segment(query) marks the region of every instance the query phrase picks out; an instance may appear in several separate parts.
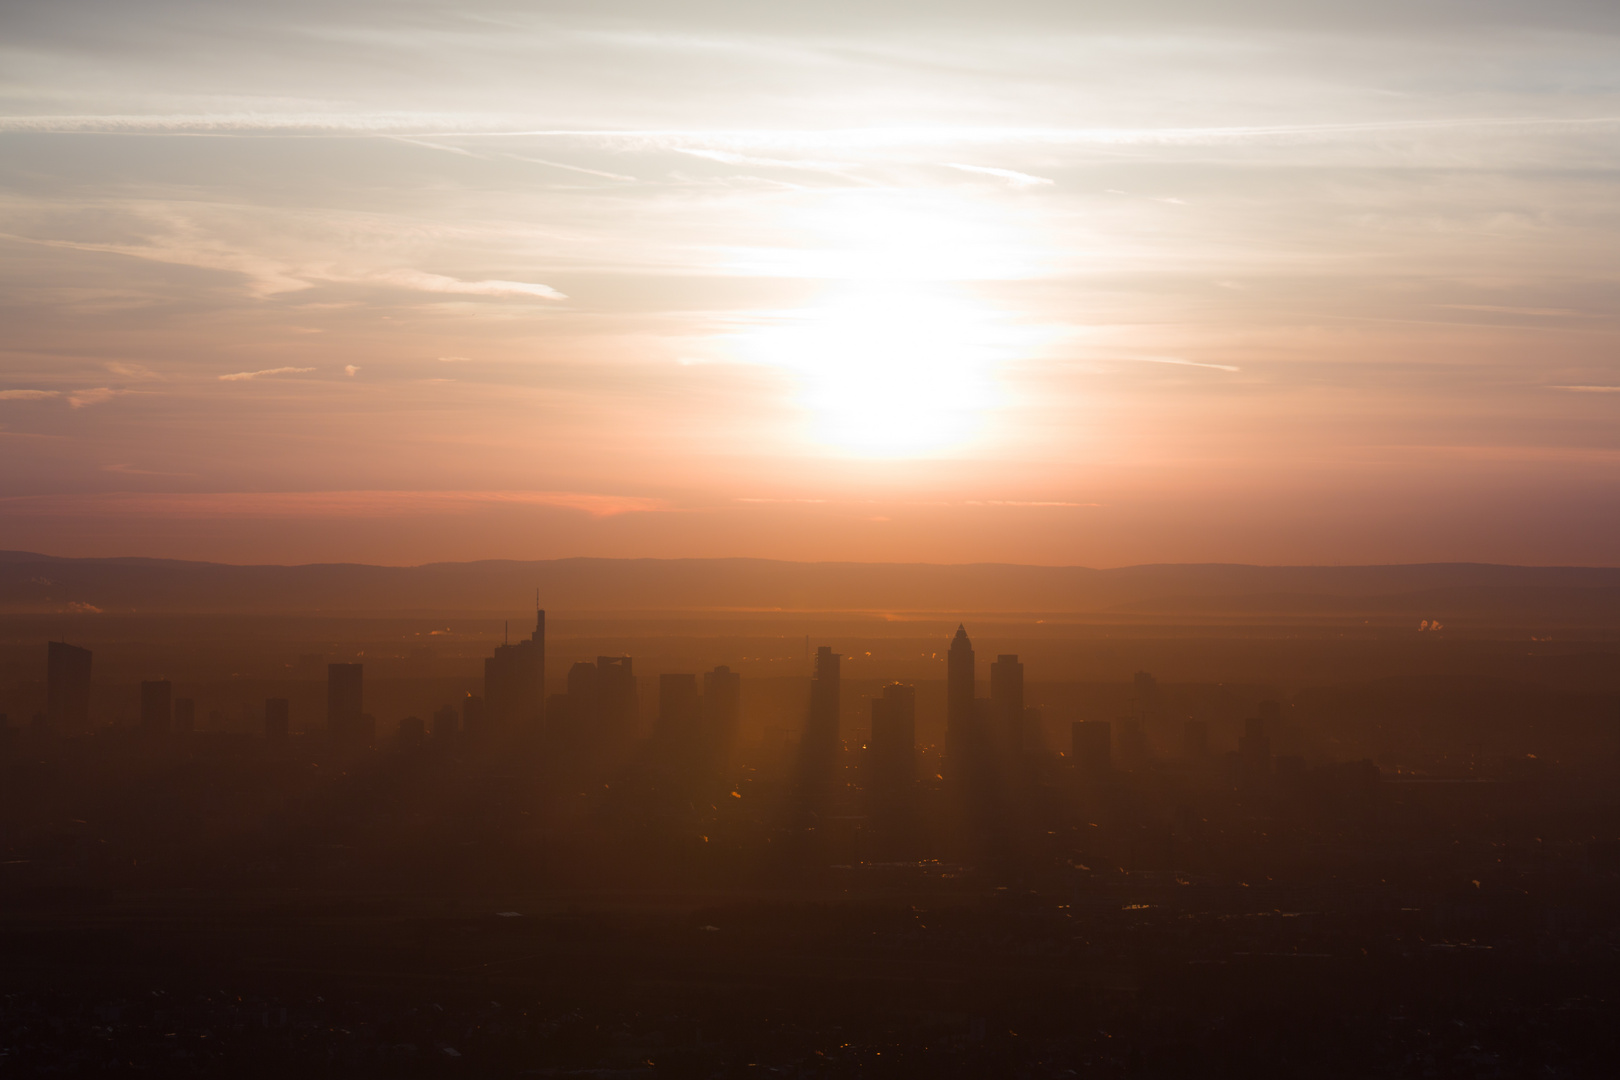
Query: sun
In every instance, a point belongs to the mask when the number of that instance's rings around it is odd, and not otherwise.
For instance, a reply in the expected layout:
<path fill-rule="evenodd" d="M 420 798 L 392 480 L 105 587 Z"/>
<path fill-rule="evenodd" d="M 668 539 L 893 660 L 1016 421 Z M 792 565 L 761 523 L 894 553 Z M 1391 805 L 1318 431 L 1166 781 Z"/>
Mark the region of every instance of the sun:
<path fill-rule="evenodd" d="M 864 282 L 846 284 L 812 307 L 785 314 L 749 337 L 755 358 L 790 371 L 797 386 L 797 398 L 808 419 L 808 438 L 825 449 L 871 457 L 904 457 L 937 452 L 967 443 L 979 435 L 996 396 L 993 370 L 1001 352 L 994 313 L 957 290 L 934 282 Z"/>
<path fill-rule="evenodd" d="M 823 451 L 859 457 L 918 457 L 966 447 L 985 436 L 998 403 L 997 369 L 1031 346 L 1030 331 L 980 295 L 979 285 L 1021 279 L 1031 271 L 1032 249 L 1025 229 L 981 199 L 933 192 L 844 191 L 829 195 L 813 194 L 782 210 L 770 242 L 739 254 L 733 268 L 742 273 L 826 283 L 818 299 L 799 309 L 773 312 L 732 338 L 749 362 L 774 366 L 791 374 L 806 422 L 805 437 Z"/>

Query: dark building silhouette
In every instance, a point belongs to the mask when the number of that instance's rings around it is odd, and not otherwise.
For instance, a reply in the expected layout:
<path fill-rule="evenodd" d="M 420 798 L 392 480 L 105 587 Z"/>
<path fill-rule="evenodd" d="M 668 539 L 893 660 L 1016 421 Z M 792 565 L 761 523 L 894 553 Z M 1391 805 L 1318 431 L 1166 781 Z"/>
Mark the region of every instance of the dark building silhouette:
<path fill-rule="evenodd" d="M 402 747 L 413 747 L 422 745 L 425 739 L 426 731 L 426 726 L 420 717 L 408 716 L 400 720 L 398 731 L 398 740 Z"/>
<path fill-rule="evenodd" d="M 277 742 L 288 740 L 290 733 L 290 708 L 288 699 L 282 698 L 266 699 L 265 706 L 264 733 L 267 740 Z"/>
<path fill-rule="evenodd" d="M 1273 699 L 1259 702 L 1257 709 L 1257 716 L 1261 725 L 1261 730 L 1269 741 L 1271 754 L 1275 758 L 1300 756 L 1302 751 L 1300 724 L 1293 718 L 1284 718 L 1280 703 Z"/>
<path fill-rule="evenodd" d="M 836 766 L 840 740 L 841 682 L 841 656 L 825 645 L 816 649 L 815 672 L 810 685 L 809 710 L 800 753 L 805 780 L 814 786 L 831 782 Z"/>
<path fill-rule="evenodd" d="M 1267 721 L 1265 716 L 1246 718 L 1244 735 L 1240 737 L 1238 756 L 1244 779 L 1255 780 L 1270 776 L 1271 771 L 1271 740 L 1267 730 Z"/>
<path fill-rule="evenodd" d="M 1021 752 L 1025 747 L 1025 717 L 1024 666 L 1014 654 L 1002 654 L 991 666 L 991 710 L 996 741 L 1015 752 Z"/>
<path fill-rule="evenodd" d="M 536 609 L 536 628 L 529 639 L 515 644 L 501 644 L 485 662 L 484 687 L 487 719 L 495 728 L 506 731 L 534 731 L 541 722 L 545 697 L 545 611 Z"/>
<path fill-rule="evenodd" d="M 580 661 L 571 666 L 566 679 L 566 693 L 572 703 L 583 708 L 590 715 L 595 716 L 597 704 L 598 675 L 600 670 L 599 663 Z"/>
<path fill-rule="evenodd" d="M 868 744 L 868 755 L 872 788 L 882 801 L 894 801 L 907 795 L 915 778 L 915 687 L 894 682 L 883 688 L 881 696 L 871 701 L 871 734 Z"/>
<path fill-rule="evenodd" d="M 1108 776 L 1112 770 L 1112 726 L 1106 721 L 1073 722 L 1071 729 L 1071 751 L 1077 773 L 1083 778 L 1095 780 Z"/>
<path fill-rule="evenodd" d="M 873 852 L 879 859 L 904 857 L 916 839 L 916 746 L 915 691 L 912 685 L 893 683 L 883 687 L 880 695 L 871 700 L 871 727 L 863 762 L 862 777 Z"/>
<path fill-rule="evenodd" d="M 699 743 L 702 716 L 696 675 L 690 674 L 662 674 L 659 678 L 659 711 L 657 721 L 657 736 L 664 744 L 685 749 L 695 749 Z"/>
<path fill-rule="evenodd" d="M 550 695 L 546 705 L 545 719 L 548 735 L 557 746 L 565 748 L 580 748 L 601 737 L 598 714 L 598 666 L 593 662 L 581 661 L 572 665 L 567 673 L 564 693 Z"/>
<path fill-rule="evenodd" d="M 596 752 L 626 745 L 636 734 L 639 721 L 639 696 L 631 657 L 599 656 L 594 663 L 583 661 L 574 663 L 567 673 L 565 693 L 553 695 L 547 700 L 545 725 L 549 740 L 558 748 Z M 667 691 L 661 677 L 658 728 L 659 735 L 666 734 L 665 717 L 694 742 L 699 725 L 695 675 L 675 676 Z M 691 682 L 689 701 L 684 690 L 674 689 L 682 678 Z"/>
<path fill-rule="evenodd" d="M 176 698 L 173 703 L 173 729 L 177 734 L 186 735 L 192 734 L 195 730 L 195 701 L 191 698 Z"/>
<path fill-rule="evenodd" d="M 60 642 L 49 642 L 48 647 L 46 721 L 50 729 L 60 734 L 77 734 L 86 732 L 90 729 L 89 706 L 92 653 L 88 650 Z"/>
<path fill-rule="evenodd" d="M 458 733 L 459 717 L 454 705 L 446 704 L 434 712 L 431 719 L 431 736 L 437 741 L 452 741 Z"/>
<path fill-rule="evenodd" d="M 363 709 L 363 663 L 329 663 L 328 668 L 327 707 L 327 729 L 330 736 L 347 740 L 363 737 L 365 723 Z"/>
<path fill-rule="evenodd" d="M 1044 746 L 1044 722 L 1042 710 L 1036 707 L 1027 706 L 1023 709 L 1022 722 L 1019 732 L 1018 748 L 1026 754 L 1041 750 Z"/>
<path fill-rule="evenodd" d="M 169 733 L 172 720 L 172 683 L 167 680 L 143 681 L 140 686 L 140 724 L 142 731 L 149 735 L 161 736 Z"/>
<path fill-rule="evenodd" d="M 1274 774 L 1279 786 L 1286 790 L 1297 792 L 1302 791 L 1307 782 L 1308 772 L 1307 761 L 1300 755 L 1280 755 L 1273 758 Z"/>
<path fill-rule="evenodd" d="M 722 665 L 703 675 L 702 713 L 703 739 L 708 749 L 712 766 L 727 771 L 732 767 L 741 725 L 741 675 Z"/>
<path fill-rule="evenodd" d="M 975 726 L 976 715 L 975 698 L 975 656 L 964 626 L 960 624 L 947 652 L 946 759 L 959 758 L 967 753 L 971 733 Z"/>
<path fill-rule="evenodd" d="M 1149 757 L 1147 739 L 1142 720 L 1136 716 L 1118 717 L 1115 735 L 1121 769 L 1135 771 L 1145 767 Z"/>
<path fill-rule="evenodd" d="M 621 743 L 635 736 L 639 725 L 639 695 L 631 656 L 598 656 L 596 663 L 596 722 L 609 742 Z"/>
<path fill-rule="evenodd" d="M 1156 678 L 1146 671 L 1137 671 L 1134 676 L 1133 682 L 1135 710 L 1138 717 L 1145 720 L 1152 714 L 1157 704 L 1158 688 Z"/>
<path fill-rule="evenodd" d="M 484 699 L 479 695 L 468 692 L 463 699 L 461 716 L 463 733 L 469 737 L 481 737 L 485 732 L 485 719 Z"/>
<path fill-rule="evenodd" d="M 1202 761 L 1208 758 L 1208 727 L 1206 722 L 1188 719 L 1184 724 L 1183 737 L 1183 753 L 1189 761 Z"/>

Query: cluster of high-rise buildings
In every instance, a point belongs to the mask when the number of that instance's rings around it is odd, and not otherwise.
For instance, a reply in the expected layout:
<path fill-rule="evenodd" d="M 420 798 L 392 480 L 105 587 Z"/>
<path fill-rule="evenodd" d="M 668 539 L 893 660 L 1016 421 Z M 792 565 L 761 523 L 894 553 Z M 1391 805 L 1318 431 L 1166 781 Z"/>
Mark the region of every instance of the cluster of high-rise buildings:
<path fill-rule="evenodd" d="M 537 608 L 533 632 L 522 641 L 504 640 L 484 662 L 483 691 L 432 712 L 429 721 L 407 716 L 398 729 L 402 741 L 542 736 L 549 747 L 584 753 L 623 750 L 639 737 L 641 704 L 631 656 L 605 656 L 572 664 L 559 691 L 547 695 L 545 611 Z M 964 626 L 959 626 L 947 650 L 945 737 L 940 767 L 961 779 L 983 760 L 1018 761 L 1043 750 L 1041 713 L 1025 703 L 1025 668 L 1016 654 L 1001 654 L 989 666 L 989 697 L 980 697 L 975 651 Z M 701 674 L 660 674 L 651 743 L 669 766 L 709 770 L 733 764 L 741 727 L 741 675 L 723 666 Z M 1117 764 L 1131 771 L 1143 766 L 1149 757 L 1145 726 L 1159 694 L 1154 677 L 1139 671 L 1134 680 L 1134 710 L 1111 721 L 1075 721 L 1071 726 L 1068 758 L 1078 776 L 1095 779 L 1109 775 Z M 879 792 L 902 790 L 915 780 L 917 739 L 915 687 L 891 682 L 872 699 L 870 734 L 865 741 L 867 783 Z M 816 651 L 798 757 L 801 781 L 812 786 L 834 782 L 843 745 L 841 655 L 823 646 Z M 63 642 L 48 643 L 47 710 L 36 722 L 66 736 L 90 731 L 91 651 Z M 358 662 L 327 664 L 326 733 L 335 744 L 368 745 L 376 739 L 375 720 L 364 708 L 364 666 Z M 155 735 L 195 730 L 195 701 L 174 695 L 169 680 L 140 683 L 140 729 Z M 1283 727 L 1276 702 L 1263 702 L 1257 716 L 1248 720 L 1233 763 L 1245 776 L 1269 774 Z M 290 734 L 290 704 L 285 697 L 264 702 L 264 735 L 284 741 Z M 1186 720 L 1183 735 L 1185 757 L 1195 761 L 1208 757 L 1208 731 L 1203 721 Z"/>

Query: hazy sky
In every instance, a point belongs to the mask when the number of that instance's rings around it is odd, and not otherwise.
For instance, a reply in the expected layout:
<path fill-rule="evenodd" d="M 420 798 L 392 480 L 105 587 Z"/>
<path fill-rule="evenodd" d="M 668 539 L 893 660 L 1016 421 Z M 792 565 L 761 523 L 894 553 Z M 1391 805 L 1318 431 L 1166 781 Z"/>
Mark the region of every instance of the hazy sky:
<path fill-rule="evenodd" d="M 1620 3 L 936 3 L 46 2 L 6 0 L 0 17 L 0 548 L 252 561 L 414 561 L 577 554 L 1065 563 L 1482 561 L 1617 564 L 1620 544 Z"/>

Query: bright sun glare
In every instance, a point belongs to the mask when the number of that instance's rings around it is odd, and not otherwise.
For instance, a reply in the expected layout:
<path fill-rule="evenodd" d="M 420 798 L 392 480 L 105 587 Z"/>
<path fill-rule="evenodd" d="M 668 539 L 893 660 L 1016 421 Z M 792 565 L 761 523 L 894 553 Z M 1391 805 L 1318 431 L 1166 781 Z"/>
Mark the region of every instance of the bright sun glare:
<path fill-rule="evenodd" d="M 872 456 L 901 456 L 943 449 L 969 440 L 977 433 L 995 389 L 989 371 L 996 358 L 991 314 L 981 306 L 935 285 L 890 282 L 852 287 L 760 334 L 759 346 L 769 361 L 793 371 L 800 385 L 800 401 L 810 414 L 813 440 L 836 450 Z"/>
<path fill-rule="evenodd" d="M 961 447 L 983 433 L 998 390 L 993 370 L 1010 355 L 1015 342 L 1004 315 L 957 283 L 988 276 L 1016 276 L 1021 253 L 1016 232 L 970 199 L 920 209 L 860 194 L 822 202 L 793 222 L 794 229 L 812 240 L 801 247 L 776 249 L 783 260 L 770 271 L 837 281 L 816 305 L 782 314 L 771 324 L 743 337 L 748 359 L 792 372 L 810 423 L 809 439 L 830 450 L 867 457 L 904 457 Z"/>

